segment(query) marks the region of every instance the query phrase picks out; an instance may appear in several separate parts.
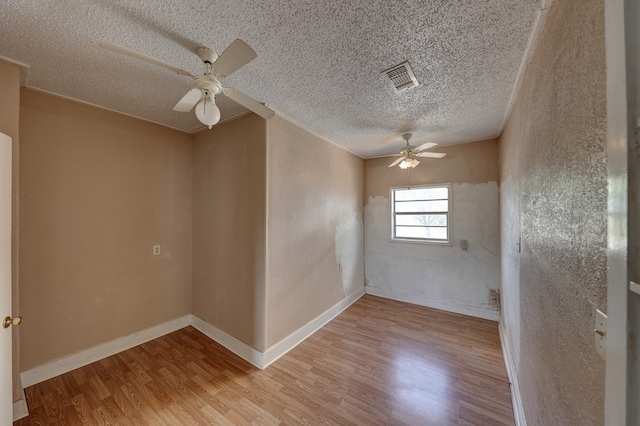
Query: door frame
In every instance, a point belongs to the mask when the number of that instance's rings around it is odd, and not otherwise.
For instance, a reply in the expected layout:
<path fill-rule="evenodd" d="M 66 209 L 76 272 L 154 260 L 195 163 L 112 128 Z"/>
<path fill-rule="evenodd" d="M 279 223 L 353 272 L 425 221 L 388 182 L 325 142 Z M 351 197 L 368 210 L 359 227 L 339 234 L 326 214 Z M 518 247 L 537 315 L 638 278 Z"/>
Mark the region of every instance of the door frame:
<path fill-rule="evenodd" d="M 605 23 L 607 86 L 607 153 L 608 175 L 608 243 L 607 310 L 608 316 L 605 391 L 605 426 L 634 425 L 640 420 L 640 407 L 636 402 L 639 394 L 638 374 L 640 363 L 638 348 L 631 345 L 631 337 L 639 335 L 640 295 L 630 291 L 630 281 L 640 281 L 638 252 L 640 237 L 638 220 L 640 216 L 639 202 L 634 193 L 640 184 L 640 175 L 638 171 L 638 133 L 635 126 L 640 127 L 640 112 L 635 102 L 639 95 L 640 48 L 640 7 L 637 0 L 605 0 Z"/>

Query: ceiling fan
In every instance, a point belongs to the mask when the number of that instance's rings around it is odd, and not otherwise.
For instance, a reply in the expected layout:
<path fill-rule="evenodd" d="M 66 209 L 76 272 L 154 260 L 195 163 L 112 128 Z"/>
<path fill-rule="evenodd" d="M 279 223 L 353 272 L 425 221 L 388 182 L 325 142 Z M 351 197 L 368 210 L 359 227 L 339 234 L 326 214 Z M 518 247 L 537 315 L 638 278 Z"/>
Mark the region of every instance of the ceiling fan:
<path fill-rule="evenodd" d="M 406 142 L 405 147 L 397 154 L 387 155 L 390 156 L 399 156 L 400 158 L 391 163 L 388 167 L 393 167 L 399 164 L 399 167 L 403 169 L 413 168 L 420 164 L 416 157 L 441 158 L 445 157 L 447 153 L 427 152 L 422 152 L 425 150 L 433 147 L 437 145 L 437 143 L 429 142 L 417 147 L 409 145 L 409 141 L 412 137 L 412 133 L 406 133 L 401 136 Z"/>
<path fill-rule="evenodd" d="M 273 110 L 234 89 L 223 87 L 219 79 L 227 77 L 257 57 L 255 51 L 242 40 L 237 39 L 220 55 L 211 49 L 204 47 L 198 48 L 196 53 L 205 65 L 204 74 L 196 76 L 183 69 L 158 59 L 137 52 L 122 46 L 105 41 L 100 42 L 99 46 L 105 49 L 137 59 L 162 67 L 178 74 L 187 76 L 193 79 L 195 87 L 186 93 L 173 109 L 179 112 L 190 112 L 195 105 L 195 114 L 199 121 L 211 129 L 220 119 L 220 111 L 215 104 L 215 95 L 222 94 L 267 120 L 275 115 Z"/>

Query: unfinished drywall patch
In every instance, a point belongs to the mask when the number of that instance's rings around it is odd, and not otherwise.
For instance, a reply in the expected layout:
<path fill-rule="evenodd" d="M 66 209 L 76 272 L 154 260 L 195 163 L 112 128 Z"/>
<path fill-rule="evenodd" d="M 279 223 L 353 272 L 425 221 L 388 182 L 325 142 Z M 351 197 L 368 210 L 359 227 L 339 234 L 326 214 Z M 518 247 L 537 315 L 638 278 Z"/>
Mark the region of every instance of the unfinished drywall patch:
<path fill-rule="evenodd" d="M 481 311 L 492 317 L 498 317 L 489 292 L 499 288 L 500 275 L 499 256 L 500 248 L 498 210 L 498 187 L 496 182 L 481 183 L 454 183 L 452 191 L 453 203 L 452 246 L 394 242 L 390 242 L 391 226 L 390 198 L 377 196 L 369 197 L 365 210 L 365 267 L 367 288 L 414 296 L 452 307 L 458 307 L 460 312 L 481 315 Z M 463 250 L 460 245 L 462 239 L 469 241 L 469 250 Z"/>
<path fill-rule="evenodd" d="M 355 293 L 363 284 L 364 258 L 364 241 L 362 216 L 356 212 L 344 209 L 337 222 L 335 230 L 335 255 L 342 278 L 343 295 L 347 296 Z"/>
<path fill-rule="evenodd" d="M 501 311 L 502 321 L 510 326 L 511 334 L 508 342 L 513 346 L 508 349 L 516 366 L 520 359 L 520 346 L 513 344 L 520 341 L 520 275 L 520 263 L 519 259 L 521 247 L 520 224 L 520 208 L 518 186 L 514 176 L 508 175 L 501 181 L 500 190 L 501 246 Z M 516 160 L 503 158 L 508 163 Z"/>
<path fill-rule="evenodd" d="M 364 180 L 364 161 L 279 117 L 267 121 L 267 263 L 266 308 L 267 350 L 271 347 L 315 319 L 364 286 L 362 229 L 362 207 Z"/>

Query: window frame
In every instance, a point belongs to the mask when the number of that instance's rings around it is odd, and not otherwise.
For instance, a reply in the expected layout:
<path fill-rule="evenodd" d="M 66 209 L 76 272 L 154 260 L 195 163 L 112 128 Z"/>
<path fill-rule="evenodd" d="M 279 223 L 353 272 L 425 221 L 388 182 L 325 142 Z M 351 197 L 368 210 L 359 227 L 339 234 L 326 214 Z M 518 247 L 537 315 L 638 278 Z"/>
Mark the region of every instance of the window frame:
<path fill-rule="evenodd" d="M 452 214 L 453 198 L 452 187 L 452 183 L 446 183 L 419 185 L 392 187 L 389 188 L 390 196 L 390 210 L 391 218 L 390 222 L 391 226 L 390 242 L 422 244 L 446 246 L 452 246 L 453 227 Z M 446 213 L 447 217 L 447 240 L 439 239 L 419 238 L 397 237 L 396 232 L 395 192 L 399 190 L 427 189 L 428 188 L 447 188 L 448 192 L 448 212 L 432 212 L 439 214 Z"/>

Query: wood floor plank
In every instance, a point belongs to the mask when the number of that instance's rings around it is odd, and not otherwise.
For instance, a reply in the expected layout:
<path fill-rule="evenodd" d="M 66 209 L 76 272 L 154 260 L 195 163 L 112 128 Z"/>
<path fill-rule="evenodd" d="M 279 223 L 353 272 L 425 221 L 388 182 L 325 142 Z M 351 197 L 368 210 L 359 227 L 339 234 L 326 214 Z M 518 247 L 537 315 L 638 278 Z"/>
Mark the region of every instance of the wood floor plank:
<path fill-rule="evenodd" d="M 366 295 L 321 329 L 265 370 L 256 369 L 192 327 L 185 328 L 31 387 L 25 390 L 30 416 L 15 422 L 13 426 L 62 424 L 67 425 L 292 425 L 462 425 L 514 425 L 510 390 L 500 346 L 497 323 Z"/>

